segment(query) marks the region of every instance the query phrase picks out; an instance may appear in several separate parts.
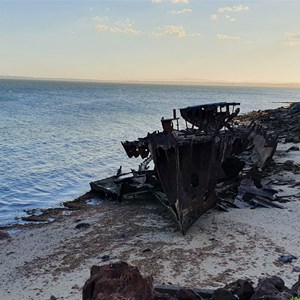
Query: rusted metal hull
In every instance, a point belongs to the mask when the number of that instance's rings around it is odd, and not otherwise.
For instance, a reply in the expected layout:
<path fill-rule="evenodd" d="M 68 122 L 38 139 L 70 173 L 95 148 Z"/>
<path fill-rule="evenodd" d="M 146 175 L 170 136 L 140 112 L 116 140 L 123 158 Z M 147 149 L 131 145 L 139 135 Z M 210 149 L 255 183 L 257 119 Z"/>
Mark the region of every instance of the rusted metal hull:
<path fill-rule="evenodd" d="M 182 117 L 188 122 L 192 124 L 192 128 L 187 128 L 183 130 L 174 130 L 172 120 L 178 121 L 175 111 L 172 119 L 162 119 L 163 132 L 155 132 L 137 140 L 122 142 L 123 147 L 129 157 L 141 157 L 146 159 L 140 166 L 140 172 L 135 172 L 128 178 L 122 178 L 115 176 L 91 184 L 91 188 L 106 194 L 112 194 L 117 199 L 139 196 L 145 193 L 153 195 L 171 211 L 183 235 L 197 219 L 216 204 L 217 200 L 215 193 L 217 181 L 236 177 L 246 164 L 254 164 L 258 167 L 264 167 L 274 154 L 277 144 L 276 137 L 268 136 L 261 130 L 260 126 L 253 124 L 249 126 L 233 126 L 229 123 L 238 113 L 239 109 L 229 111 L 239 103 L 222 103 L 189 107 L 180 110 Z M 146 171 L 146 165 L 152 158 L 155 166 L 153 171 Z M 138 181 L 144 176 L 146 179 L 142 182 Z"/>
<path fill-rule="evenodd" d="M 200 216 L 213 207 L 216 203 L 215 188 L 218 180 L 226 175 L 223 169 L 223 164 L 228 158 L 232 157 L 235 150 L 234 146 L 237 136 L 232 132 L 223 132 L 216 135 L 201 134 L 199 135 L 192 134 L 188 135 L 181 133 L 174 132 L 165 137 L 163 133 L 155 133 L 148 136 L 149 146 L 162 187 L 166 195 L 162 202 L 172 213 L 179 225 L 181 231 L 185 233 L 188 229 Z"/>

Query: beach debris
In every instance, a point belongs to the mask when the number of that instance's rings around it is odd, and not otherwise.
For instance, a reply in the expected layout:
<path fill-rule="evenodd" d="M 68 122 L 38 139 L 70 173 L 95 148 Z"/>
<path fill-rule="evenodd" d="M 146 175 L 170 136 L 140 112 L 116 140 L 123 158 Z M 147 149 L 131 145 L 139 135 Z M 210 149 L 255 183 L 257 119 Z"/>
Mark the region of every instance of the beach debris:
<path fill-rule="evenodd" d="M 295 151 L 299 151 L 299 147 L 295 146 L 294 146 L 290 147 L 290 148 L 286 150 L 286 152 Z"/>
<path fill-rule="evenodd" d="M 142 250 L 142 253 L 148 253 L 153 251 L 149 248 L 146 248 Z"/>
<path fill-rule="evenodd" d="M 290 263 L 294 260 L 295 260 L 299 259 L 297 257 L 293 255 L 288 254 L 286 255 L 281 255 L 278 259 L 280 262 L 285 263 Z"/>
<path fill-rule="evenodd" d="M 295 266 L 292 271 L 293 272 L 300 272 L 300 266 Z"/>
<path fill-rule="evenodd" d="M 142 197 L 154 198 L 158 200 L 170 210 L 183 235 L 195 221 L 204 213 L 217 204 L 219 208 L 226 210 L 226 206 L 219 202 L 216 196 L 216 187 L 218 182 L 226 181 L 237 177 L 245 166 L 250 170 L 255 167 L 261 170 L 269 163 L 276 149 L 277 143 L 277 135 L 268 134 L 260 123 L 253 122 L 249 125 L 235 126 L 232 121 L 239 114 L 239 103 L 232 103 L 221 102 L 187 107 L 180 109 L 180 113 L 185 122 L 185 129 L 180 130 L 176 110 L 173 110 L 173 118 L 161 118 L 162 132 L 156 131 L 135 141 L 127 141 L 121 142 L 129 158 L 139 156 L 144 160 L 140 165 L 138 171 L 132 170 L 128 173 L 123 173 L 119 170 L 116 175 L 90 183 L 92 191 L 98 193 L 99 197 L 122 200 L 127 199 L 138 199 Z M 261 195 L 266 198 L 273 196 L 270 191 L 262 189 L 255 194 L 255 205 L 275 207 L 266 201 L 259 199 Z M 154 164 L 154 169 L 150 171 L 148 165 L 152 160 Z"/>
<path fill-rule="evenodd" d="M 105 262 L 110 260 L 110 255 L 105 255 L 101 257 L 102 262 Z"/>
<path fill-rule="evenodd" d="M 86 229 L 90 227 L 91 225 L 88 223 L 80 223 L 76 225 L 75 228 L 78 229 Z"/>
<path fill-rule="evenodd" d="M 0 240 L 10 239 L 11 237 L 7 232 L 1 231 L 0 232 Z"/>

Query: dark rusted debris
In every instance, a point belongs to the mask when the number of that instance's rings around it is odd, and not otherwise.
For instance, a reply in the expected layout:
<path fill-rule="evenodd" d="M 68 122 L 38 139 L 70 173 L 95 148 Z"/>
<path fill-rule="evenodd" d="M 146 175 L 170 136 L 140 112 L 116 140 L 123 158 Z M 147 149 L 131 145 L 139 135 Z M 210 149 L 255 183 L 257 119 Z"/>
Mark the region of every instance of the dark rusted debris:
<path fill-rule="evenodd" d="M 204 213 L 215 205 L 217 201 L 215 190 L 217 183 L 234 178 L 238 175 L 246 164 L 249 168 L 264 168 L 273 156 L 277 145 L 277 135 L 267 134 L 266 129 L 259 123 L 254 122 L 249 125 L 234 125 L 233 120 L 239 112 L 239 103 L 232 103 L 220 102 L 189 107 L 180 109 L 180 113 L 186 124 L 186 128 L 180 131 L 176 110 L 173 110 L 173 118 L 161 120 L 163 132 L 156 131 L 135 141 L 126 141 L 121 143 L 129 157 L 140 157 L 146 160 L 139 165 L 139 170 L 124 174 L 120 174 L 98 181 L 91 183 L 91 189 L 106 197 L 115 199 L 134 198 L 154 196 L 171 211 L 183 233 Z M 154 170 L 148 170 L 148 164 L 152 159 L 154 163 Z"/>

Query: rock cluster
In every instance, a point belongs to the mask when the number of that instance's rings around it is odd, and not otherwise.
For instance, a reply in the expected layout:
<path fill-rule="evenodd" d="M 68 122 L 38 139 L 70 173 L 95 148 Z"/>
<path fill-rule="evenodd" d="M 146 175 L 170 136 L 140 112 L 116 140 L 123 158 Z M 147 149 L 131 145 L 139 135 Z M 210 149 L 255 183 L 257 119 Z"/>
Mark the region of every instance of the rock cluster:
<path fill-rule="evenodd" d="M 288 300 L 295 296 L 300 296 L 300 275 L 298 282 L 290 289 L 286 287 L 284 281 L 280 277 L 276 276 L 269 277 L 260 279 L 256 288 L 253 287 L 252 283 L 246 280 L 239 280 L 228 285 L 223 288 L 216 290 L 213 295 L 213 300 L 233 300 L 237 299 L 242 300 L 281 300 Z"/>
<path fill-rule="evenodd" d="M 140 273 L 137 267 L 132 266 L 123 261 L 117 263 L 100 266 L 93 266 L 91 269 L 91 276 L 86 282 L 83 288 L 83 300 L 98 300 L 102 299 L 109 300 L 185 300 L 238 300 L 288 300 L 294 297 L 300 296 L 300 275 L 298 280 L 291 289 L 287 288 L 283 280 L 279 276 L 274 276 L 260 279 L 256 288 L 250 280 L 244 280 L 240 279 L 214 291 L 210 290 L 206 290 L 176 287 L 160 286 L 157 288 L 153 286 L 153 281 L 151 277 L 143 277 Z"/>
<path fill-rule="evenodd" d="M 299 143 L 300 141 L 300 102 L 291 104 L 289 107 L 282 107 L 277 109 L 261 111 L 256 111 L 252 112 L 236 117 L 236 119 L 243 123 L 250 123 L 254 121 L 259 124 L 270 132 L 270 131 L 275 133 L 286 142 Z"/>

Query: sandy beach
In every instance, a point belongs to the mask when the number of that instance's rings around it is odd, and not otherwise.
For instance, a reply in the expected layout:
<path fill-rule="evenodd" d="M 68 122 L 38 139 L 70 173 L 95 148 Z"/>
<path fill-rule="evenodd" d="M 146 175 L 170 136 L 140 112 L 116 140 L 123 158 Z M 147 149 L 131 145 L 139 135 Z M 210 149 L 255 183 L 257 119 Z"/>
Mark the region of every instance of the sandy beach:
<path fill-rule="evenodd" d="M 0 299 L 8 300 L 29 299 L 81 299 L 83 285 L 89 276 L 91 266 L 121 261 L 125 261 L 139 268 L 143 275 L 152 276 L 155 284 L 162 284 L 215 289 L 238 279 L 251 279 L 255 285 L 260 277 L 277 275 L 284 279 L 288 287 L 297 281 L 299 273 L 299 254 L 300 226 L 298 221 L 300 216 L 300 156 L 298 135 L 294 133 L 297 128 L 297 115 L 293 115 L 293 111 L 285 108 L 274 111 L 255 112 L 241 117 L 240 122 L 250 123 L 254 119 L 260 119 L 260 123 L 279 134 L 278 145 L 272 161 L 264 170 L 257 170 L 252 176 L 257 176 L 262 185 L 277 191 L 275 202 L 279 207 L 250 206 L 242 209 L 235 208 L 221 209 L 218 205 L 200 217 L 184 236 L 179 231 L 166 208 L 156 201 L 135 199 L 121 202 L 96 199 L 93 193 L 89 192 L 81 197 L 64 204 L 65 207 L 40 211 L 35 209 L 28 213 L 28 219 L 23 218 L 23 224 L 0 227 Z M 283 263 L 279 258 L 284 255 L 291 255 L 293 259 L 288 263 Z M 221 182 L 216 189 L 224 189 Z M 245 171 L 240 179 L 245 175 L 250 171 Z M 225 189 L 229 189 L 226 182 Z M 285 122 L 282 126 L 282 117 Z"/>
<path fill-rule="evenodd" d="M 282 204 L 284 209 L 275 208 L 237 209 L 233 208 L 226 212 L 214 208 L 197 220 L 184 237 L 176 228 L 168 212 L 163 206 L 156 202 L 134 201 L 120 203 L 116 202 L 103 201 L 95 205 L 89 205 L 84 208 L 59 217 L 55 221 L 45 224 L 30 224 L 22 228 L 14 227 L 4 230 L 10 234 L 10 238 L 0 240 L 0 299 L 5 300 L 32 299 L 50 299 L 51 295 L 59 299 L 81 299 L 82 286 L 89 277 L 89 272 L 92 265 L 99 265 L 122 260 L 137 266 L 143 274 L 153 276 L 155 284 L 168 284 L 204 288 L 216 288 L 240 278 L 248 278 L 257 283 L 258 278 L 267 275 L 278 275 L 283 278 L 288 286 L 296 282 L 299 274 L 293 271 L 294 267 L 300 266 L 299 259 L 285 265 L 278 260 L 280 255 L 289 254 L 299 257 L 300 220 L 300 176 L 299 172 L 284 171 L 265 178 L 278 192 L 278 197 L 287 196 L 288 202 Z M 293 160 L 295 165 L 300 165 L 300 151 L 285 151 L 296 144 L 278 144 L 274 159 L 276 163 L 281 164 L 288 160 Z"/>

